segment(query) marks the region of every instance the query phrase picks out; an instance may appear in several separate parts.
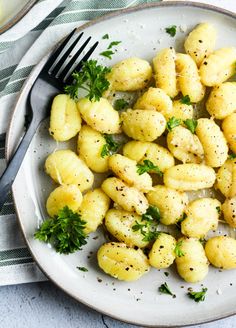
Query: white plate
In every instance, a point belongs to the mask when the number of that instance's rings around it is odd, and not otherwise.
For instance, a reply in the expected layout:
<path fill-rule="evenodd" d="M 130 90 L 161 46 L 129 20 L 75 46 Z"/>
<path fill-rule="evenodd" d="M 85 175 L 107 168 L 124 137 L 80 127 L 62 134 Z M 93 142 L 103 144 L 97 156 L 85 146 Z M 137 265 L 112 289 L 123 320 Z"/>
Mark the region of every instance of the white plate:
<path fill-rule="evenodd" d="M 209 274 L 203 283 L 208 289 L 206 301 L 198 304 L 186 297 L 187 288 L 192 285 L 183 282 L 177 275 L 174 268 L 169 270 L 170 274 L 167 278 L 162 271 L 153 269 L 139 281 L 131 283 L 117 281 L 102 273 L 96 263 L 96 251 L 104 239 L 103 233 L 97 232 L 89 237 L 89 241 L 82 251 L 72 255 L 64 256 L 56 253 L 44 243 L 34 240 L 33 235 L 40 221 L 46 217 L 45 204 L 46 197 L 54 186 L 43 170 L 45 157 L 58 146 L 49 136 L 47 131 L 48 126 L 46 121 L 36 134 L 13 186 L 13 193 L 21 227 L 27 243 L 36 261 L 45 274 L 61 288 L 76 299 L 99 311 L 118 319 L 136 324 L 151 326 L 180 326 L 205 322 L 234 314 L 236 301 L 236 278 L 235 271 L 220 272 L 212 267 Z M 100 47 L 96 52 L 95 57 L 104 49 L 109 40 L 101 40 L 102 36 L 108 32 L 111 40 L 123 40 L 121 45 L 111 61 L 105 61 L 108 65 L 129 56 L 137 56 L 151 60 L 158 50 L 165 47 L 174 46 L 178 52 L 182 50 L 183 40 L 186 34 L 197 24 L 201 22 L 210 22 L 216 26 L 218 33 L 217 47 L 230 46 L 236 46 L 236 18 L 234 14 L 215 8 L 199 4 L 169 2 L 155 5 L 151 4 L 138 9 L 134 8 L 99 20 L 80 29 L 84 30 L 85 36 L 91 35 L 94 40 L 100 40 Z M 8 134 L 7 151 L 8 156 L 15 147 L 21 134 L 24 122 L 27 94 L 43 63 L 42 61 L 33 72 L 25 85 L 19 98 L 13 115 Z M 166 281 L 177 295 L 175 299 L 158 293 L 158 287 Z M 177 36 L 172 38 L 164 32 L 164 28 L 173 24 L 187 28 L 185 33 L 178 31 Z M 77 270 L 75 266 L 85 266 L 90 270 L 85 273 Z M 195 284 L 194 289 L 199 290 L 202 284 Z M 99 235 L 98 239 L 92 238 Z"/>

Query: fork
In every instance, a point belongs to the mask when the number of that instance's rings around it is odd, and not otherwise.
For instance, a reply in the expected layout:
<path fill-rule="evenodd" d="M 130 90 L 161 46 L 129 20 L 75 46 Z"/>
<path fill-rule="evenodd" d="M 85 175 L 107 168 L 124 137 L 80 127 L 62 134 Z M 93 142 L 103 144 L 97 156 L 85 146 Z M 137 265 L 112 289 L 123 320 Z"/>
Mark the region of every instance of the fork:
<path fill-rule="evenodd" d="M 23 138 L 14 154 L 10 160 L 7 167 L 0 178 L 0 210 L 1 210 L 21 165 L 28 148 L 35 133 L 41 122 L 48 116 L 50 112 L 49 108 L 53 97 L 58 93 L 63 92 L 65 84 L 73 83 L 72 71 L 78 71 L 82 68 L 83 62 L 87 61 L 98 45 L 98 41 L 94 43 L 91 47 L 83 56 L 81 60 L 77 64 L 76 62 L 92 38 L 88 37 L 85 41 L 74 54 L 70 54 L 75 48 L 83 35 L 83 31 L 74 39 L 76 29 L 74 29 L 65 39 L 49 58 L 40 72 L 30 91 L 28 99 L 29 105 L 29 113 L 27 116 L 28 122 L 28 126 Z"/>

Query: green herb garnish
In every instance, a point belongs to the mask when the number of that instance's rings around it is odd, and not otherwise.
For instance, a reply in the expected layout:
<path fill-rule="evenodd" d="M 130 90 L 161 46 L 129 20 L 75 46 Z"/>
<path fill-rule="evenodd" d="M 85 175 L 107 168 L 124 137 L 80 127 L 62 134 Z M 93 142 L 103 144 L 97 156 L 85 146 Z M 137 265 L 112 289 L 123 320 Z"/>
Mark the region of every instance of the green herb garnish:
<path fill-rule="evenodd" d="M 145 213 L 143 214 L 142 215 L 142 221 L 156 221 L 158 224 L 160 221 L 160 212 L 158 207 L 151 205 L 149 205 L 149 206 Z"/>
<path fill-rule="evenodd" d="M 176 35 L 176 31 L 177 27 L 176 25 L 172 25 L 172 26 L 165 28 L 166 33 L 167 33 L 172 37 L 174 37 Z"/>
<path fill-rule="evenodd" d="M 51 243 L 57 252 L 61 253 L 66 254 L 72 253 L 78 250 L 81 250 L 81 246 L 85 245 L 87 243 L 86 238 L 87 237 L 84 231 L 86 222 L 82 220 L 80 214 L 74 212 L 67 207 L 69 206 L 65 206 L 64 208 L 59 211 L 58 215 L 53 218 L 50 218 L 44 221 L 38 230 L 34 235 L 35 239 L 38 239 L 47 243 Z"/>
<path fill-rule="evenodd" d="M 112 154 L 117 152 L 117 151 L 120 146 L 120 144 L 115 141 L 114 141 L 112 136 L 107 134 L 105 134 L 103 135 L 106 141 L 106 144 L 103 145 L 101 152 L 101 157 L 105 158 L 104 157 Z"/>
<path fill-rule="evenodd" d="M 180 241 L 176 243 L 176 247 L 175 247 L 174 251 L 177 257 L 181 257 L 185 255 L 185 254 L 180 248 L 182 245 L 182 241 Z"/>
<path fill-rule="evenodd" d="M 194 134 L 198 123 L 197 120 L 191 119 L 186 119 L 184 122 L 184 123 L 189 130 L 190 130 L 192 134 Z"/>
<path fill-rule="evenodd" d="M 185 97 L 184 95 L 180 101 L 182 104 L 191 105 L 190 97 L 187 95 Z"/>
<path fill-rule="evenodd" d="M 110 59 L 112 59 L 112 55 L 115 53 L 111 50 L 107 50 L 102 52 L 98 55 L 100 55 L 106 57 Z"/>
<path fill-rule="evenodd" d="M 88 269 L 84 267 L 77 267 L 77 269 L 84 272 L 88 272 Z"/>
<path fill-rule="evenodd" d="M 85 90 L 89 93 L 85 96 L 91 101 L 99 101 L 103 94 L 109 87 L 110 83 L 106 78 L 106 75 L 112 70 L 109 68 L 98 64 L 96 60 L 90 60 L 83 63 L 81 70 L 72 74 L 74 81 L 71 85 L 67 85 L 64 89 L 66 93 L 70 95 L 71 98 L 75 100 L 79 98 L 78 93 L 80 88 Z"/>
<path fill-rule="evenodd" d="M 181 123 L 181 119 L 178 119 L 174 117 L 173 117 L 169 119 L 166 125 L 167 130 L 170 131 L 174 128 L 180 125 Z"/>
<path fill-rule="evenodd" d="M 117 99 L 114 103 L 114 109 L 118 111 L 125 109 L 129 107 L 129 104 L 126 100 L 122 99 Z"/>
<path fill-rule="evenodd" d="M 217 206 L 216 209 L 219 215 L 220 213 L 221 215 L 221 207 L 219 206 Z"/>
<path fill-rule="evenodd" d="M 231 160 L 236 158 L 236 154 L 232 153 L 228 156 L 228 159 L 232 159 Z"/>
<path fill-rule="evenodd" d="M 160 293 L 168 294 L 169 295 L 174 296 L 174 295 L 171 291 L 169 287 L 166 282 L 165 283 L 161 285 L 158 289 Z"/>
<path fill-rule="evenodd" d="M 109 39 L 109 34 L 104 34 L 106 35 L 103 35 L 102 39 Z"/>
<path fill-rule="evenodd" d="M 109 45 L 107 49 L 110 49 L 115 46 L 121 43 L 121 41 L 112 41 Z"/>
<path fill-rule="evenodd" d="M 205 299 L 206 294 L 207 290 L 207 288 L 202 288 L 202 291 L 200 292 L 190 292 L 189 291 L 188 296 L 196 302 L 204 301 Z"/>
<path fill-rule="evenodd" d="M 183 213 L 179 219 L 177 219 L 176 225 L 178 229 L 181 229 L 181 222 L 183 222 L 186 218 L 187 217 L 186 213 Z"/>
<path fill-rule="evenodd" d="M 145 164 L 137 164 L 137 173 L 140 175 L 144 174 L 146 172 L 152 172 L 156 173 L 160 176 L 163 176 L 163 174 L 159 168 L 159 167 L 155 165 L 149 160 L 144 160 L 143 163 Z"/>

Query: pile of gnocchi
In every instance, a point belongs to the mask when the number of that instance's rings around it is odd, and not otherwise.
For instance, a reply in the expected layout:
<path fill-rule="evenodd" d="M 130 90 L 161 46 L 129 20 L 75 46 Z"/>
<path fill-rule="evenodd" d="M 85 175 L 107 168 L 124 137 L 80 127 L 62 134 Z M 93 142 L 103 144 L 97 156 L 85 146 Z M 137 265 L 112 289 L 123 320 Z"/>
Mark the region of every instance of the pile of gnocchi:
<path fill-rule="evenodd" d="M 93 232 L 102 224 L 112 238 L 97 251 L 98 266 L 106 273 L 119 280 L 132 281 L 139 279 L 153 267 L 159 269 L 167 268 L 175 263 L 178 273 L 185 281 L 193 283 L 201 281 L 206 277 L 210 264 L 221 269 L 236 269 L 236 240 L 230 236 L 217 234 L 209 238 L 209 231 L 217 231 L 219 220 L 236 229 L 236 85 L 232 78 L 236 71 L 236 48 L 230 47 L 215 50 L 216 30 L 211 24 L 201 23 L 192 30 L 184 42 L 185 53 L 177 53 L 173 47 L 160 50 L 153 59 L 152 65 L 146 60 L 134 57 L 125 59 L 115 64 L 107 75 L 110 86 L 108 90 L 99 101 L 91 101 L 86 97 L 75 101 L 65 94 L 56 95 L 52 103 L 49 133 L 57 141 L 64 142 L 78 135 L 77 153 L 69 149 L 57 150 L 48 156 L 45 164 L 46 172 L 59 186 L 49 195 L 46 205 L 48 214 L 53 217 L 65 206 L 78 213 L 86 223 L 86 234 Z M 114 109 L 112 96 L 118 92 L 137 94 L 137 98 L 128 108 L 118 111 Z M 126 141 L 115 153 L 110 150 L 102 155 L 102 151 L 107 143 L 107 136 L 111 136 L 115 139 L 123 135 Z M 160 214 L 158 229 L 149 231 L 154 238 L 145 238 L 150 226 L 147 213 L 150 208 L 156 210 Z M 101 181 L 100 187 L 94 188 L 94 177 L 100 177 Z M 199 102 L 203 110 L 198 110 Z"/>

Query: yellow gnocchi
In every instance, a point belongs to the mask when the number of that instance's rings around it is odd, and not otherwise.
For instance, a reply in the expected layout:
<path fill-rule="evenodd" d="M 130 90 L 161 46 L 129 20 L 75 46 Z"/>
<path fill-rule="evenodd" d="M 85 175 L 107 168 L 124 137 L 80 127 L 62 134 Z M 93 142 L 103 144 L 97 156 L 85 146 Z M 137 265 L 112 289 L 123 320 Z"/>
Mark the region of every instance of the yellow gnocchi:
<path fill-rule="evenodd" d="M 162 269 L 167 268 L 174 262 L 176 256 L 175 255 L 176 241 L 174 237 L 168 234 L 164 233 L 160 233 L 157 239 L 154 243 L 150 252 L 148 256 L 150 265 L 158 269 Z"/>
<path fill-rule="evenodd" d="M 217 173 L 216 180 L 215 188 L 220 190 L 222 194 L 226 197 L 230 198 L 236 196 L 236 159 L 230 160 L 229 158 L 219 169 Z"/>
<path fill-rule="evenodd" d="M 145 213 L 148 207 L 148 202 L 146 198 L 142 192 L 133 187 L 129 187 L 129 186 L 119 179 L 114 177 L 112 177 L 105 180 L 104 180 L 101 187 L 106 194 L 116 203 L 121 206 L 124 210 L 131 212 L 137 212 L 137 214 L 141 215 Z"/>
<path fill-rule="evenodd" d="M 125 134 L 132 138 L 136 140 L 143 141 L 153 141 L 159 137 L 165 131 L 166 121 L 164 117 L 161 113 L 155 111 L 145 110 L 129 110 L 126 112 L 122 113 L 121 117 L 122 121 L 122 128 Z"/>
<path fill-rule="evenodd" d="M 220 128 L 213 120 L 205 118 L 200 118 L 197 122 L 196 133 L 203 147 L 204 151 L 204 156 L 206 164 L 212 167 L 219 167 L 226 161 L 228 154 L 228 148 L 226 140 Z"/>
<path fill-rule="evenodd" d="M 152 205 L 157 206 L 160 212 L 161 219 L 161 223 L 166 224 L 164 225 L 169 225 L 177 223 L 183 214 L 188 201 L 188 198 L 186 193 L 175 190 L 162 185 L 155 186 L 153 191 L 150 191 L 147 195 L 148 202 Z"/>
<path fill-rule="evenodd" d="M 192 119 L 193 117 L 193 106 L 190 104 L 185 104 L 180 100 L 174 100 L 173 102 L 172 115 L 169 117 L 167 118 L 169 119 L 172 117 L 176 117 L 174 118 L 184 120 L 188 119 Z"/>
<path fill-rule="evenodd" d="M 83 160 L 78 157 L 73 151 L 66 149 L 68 150 L 58 150 L 49 155 L 46 160 L 45 165 L 46 173 L 49 174 L 52 179 L 56 182 L 60 184 L 74 184 L 78 186 L 81 192 L 82 192 L 92 187 L 94 180 L 94 175 L 86 165 Z"/>
<path fill-rule="evenodd" d="M 236 153 L 236 113 L 232 113 L 232 114 L 228 116 L 223 120 L 222 125 L 222 129 L 225 137 L 228 143 L 231 150 L 235 153 Z"/>
<path fill-rule="evenodd" d="M 181 230 L 182 234 L 188 237 L 192 237 L 200 239 L 205 237 L 206 234 L 211 230 L 216 230 L 218 226 L 218 220 L 220 215 L 221 207 L 221 203 L 217 199 L 207 198 L 201 198 L 194 200 L 188 204 L 185 211 L 186 217 L 181 223 Z"/>
<path fill-rule="evenodd" d="M 141 175 L 140 176 L 137 172 L 137 162 L 127 157 L 123 156 L 119 154 L 113 154 L 109 159 L 109 168 L 123 181 L 129 185 L 134 187 L 143 192 L 147 192 L 152 189 L 152 180 L 149 174 L 145 172 Z"/>
<path fill-rule="evenodd" d="M 107 99 L 101 97 L 99 101 L 93 102 L 86 98 L 82 98 L 77 102 L 77 106 L 82 117 L 85 122 L 94 129 L 102 133 L 113 134 L 120 133 L 120 121 L 118 112 L 114 109 Z"/>
<path fill-rule="evenodd" d="M 236 228 L 236 196 L 232 198 L 227 198 L 223 204 L 222 205 L 222 210 L 225 221 L 233 228 Z"/>
<path fill-rule="evenodd" d="M 230 270 L 228 269 L 235 269 L 236 267 L 236 240 L 230 237 L 226 236 L 217 236 L 209 239 L 205 245 L 205 249 L 206 255 L 211 264 L 218 268 Z"/>
<path fill-rule="evenodd" d="M 107 243 L 101 246 L 97 254 L 98 264 L 101 269 L 106 273 L 117 279 L 127 281 L 133 281 L 138 280 L 142 276 L 149 271 L 150 267 L 147 258 L 141 250 L 128 247 L 125 243 L 118 243 L 112 242 L 114 243 Z"/>

